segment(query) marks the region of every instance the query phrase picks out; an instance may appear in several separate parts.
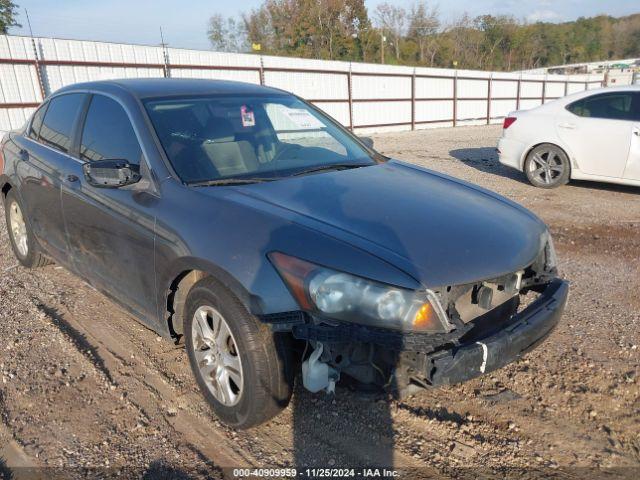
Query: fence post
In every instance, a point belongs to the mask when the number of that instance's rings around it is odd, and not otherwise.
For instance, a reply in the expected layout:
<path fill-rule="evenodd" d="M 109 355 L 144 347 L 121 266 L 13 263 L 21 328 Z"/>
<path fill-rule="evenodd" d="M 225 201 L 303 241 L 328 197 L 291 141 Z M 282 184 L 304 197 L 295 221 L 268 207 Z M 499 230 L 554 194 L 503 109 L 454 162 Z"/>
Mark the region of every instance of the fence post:
<path fill-rule="evenodd" d="M 487 94 L 487 125 L 491 124 L 490 123 L 491 117 L 491 108 L 492 86 L 492 80 L 493 74 L 492 72 L 487 80 L 488 81 Z"/>
<path fill-rule="evenodd" d="M 264 71 L 263 56 L 261 55 L 259 55 L 260 62 L 259 73 L 259 77 L 260 85 L 264 85 L 265 83 L 264 75 Z"/>
<path fill-rule="evenodd" d="M 457 68 L 454 72 L 453 83 L 453 127 L 457 127 L 457 102 L 457 79 L 458 73 Z"/>
<path fill-rule="evenodd" d="M 547 74 L 546 73 L 543 79 L 542 91 L 542 95 L 541 104 L 544 105 L 546 97 L 547 78 Z"/>
<path fill-rule="evenodd" d="M 416 109 L 416 68 L 414 67 L 411 79 L 411 127 L 412 131 L 415 130 L 415 125 L 416 117 L 415 113 Z"/>
<path fill-rule="evenodd" d="M 568 79 L 565 78 L 564 87 L 564 96 L 567 96 L 568 94 L 568 87 L 569 83 Z"/>
<path fill-rule="evenodd" d="M 352 83 L 352 62 L 349 62 L 349 70 L 347 75 L 348 97 L 349 121 L 349 129 L 354 132 L 353 115 L 353 106 Z"/>
<path fill-rule="evenodd" d="M 516 110 L 519 110 L 520 108 L 521 94 L 521 90 L 522 74 L 520 74 L 517 81 L 517 86 L 516 105 Z"/>

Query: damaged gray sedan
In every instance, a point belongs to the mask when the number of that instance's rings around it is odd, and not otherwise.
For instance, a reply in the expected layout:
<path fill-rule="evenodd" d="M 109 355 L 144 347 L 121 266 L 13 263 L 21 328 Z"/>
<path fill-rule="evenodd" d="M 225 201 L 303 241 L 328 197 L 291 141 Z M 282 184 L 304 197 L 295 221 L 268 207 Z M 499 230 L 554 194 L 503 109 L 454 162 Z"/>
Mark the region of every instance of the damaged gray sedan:
<path fill-rule="evenodd" d="M 46 100 L 23 129 L 6 135 L 0 146 L 0 180 L 11 244 L 17 258 L 25 267 L 39 267 L 53 260 L 69 269 L 127 309 L 136 318 L 164 336 L 184 343 L 197 384 L 221 421 L 238 428 L 248 428 L 270 419 L 289 404 L 294 379 L 301 370 L 304 386 L 314 392 L 333 391 L 338 381 L 359 389 L 399 392 L 461 382 L 504 366 L 540 343 L 556 327 L 567 301 L 568 283 L 558 278 L 554 246 L 547 227 L 530 212 L 503 197 L 460 180 L 382 156 L 364 139 L 359 139 L 316 108 L 291 94 L 275 89 L 233 82 L 167 79 L 142 79 L 86 83 L 65 87 Z"/>

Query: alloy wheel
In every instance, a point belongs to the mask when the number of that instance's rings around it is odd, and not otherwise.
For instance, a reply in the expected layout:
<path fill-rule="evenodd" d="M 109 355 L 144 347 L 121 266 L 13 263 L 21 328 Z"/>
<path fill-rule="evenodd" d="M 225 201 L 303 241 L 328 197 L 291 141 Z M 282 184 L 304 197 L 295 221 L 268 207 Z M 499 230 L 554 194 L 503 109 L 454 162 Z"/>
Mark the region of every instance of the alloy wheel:
<path fill-rule="evenodd" d="M 560 152 L 554 149 L 550 148 L 545 150 L 536 152 L 532 156 L 529 165 L 529 171 L 530 175 L 533 179 L 541 184 L 551 185 L 556 182 L 563 176 L 566 167 Z"/>
<path fill-rule="evenodd" d="M 19 204 L 14 200 L 9 206 L 10 231 L 15 245 L 21 257 L 26 257 L 28 254 L 28 239 L 25 221 Z"/>
<path fill-rule="evenodd" d="M 192 333 L 193 347 L 198 368 L 203 379 L 211 393 L 219 402 L 228 407 L 236 405 L 240 400 L 243 390 L 243 370 L 237 344 L 225 319 L 216 309 L 210 306 L 201 306 L 195 312 L 192 324 Z"/>

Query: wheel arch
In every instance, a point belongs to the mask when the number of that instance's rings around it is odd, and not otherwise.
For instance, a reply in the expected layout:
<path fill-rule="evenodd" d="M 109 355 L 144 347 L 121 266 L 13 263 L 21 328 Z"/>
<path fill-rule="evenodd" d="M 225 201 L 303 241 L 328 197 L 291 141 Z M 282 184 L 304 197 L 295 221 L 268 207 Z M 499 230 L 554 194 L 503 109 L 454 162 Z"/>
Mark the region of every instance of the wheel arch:
<path fill-rule="evenodd" d="M 244 286 L 230 273 L 206 260 L 196 259 L 180 259 L 161 282 L 161 313 L 171 336 L 177 339 L 183 334 L 184 316 L 184 307 L 189 293 L 194 285 L 203 278 L 212 278 L 228 289 L 236 296 L 249 312 L 258 313 L 262 310 L 261 302 L 255 296 L 250 294 Z"/>

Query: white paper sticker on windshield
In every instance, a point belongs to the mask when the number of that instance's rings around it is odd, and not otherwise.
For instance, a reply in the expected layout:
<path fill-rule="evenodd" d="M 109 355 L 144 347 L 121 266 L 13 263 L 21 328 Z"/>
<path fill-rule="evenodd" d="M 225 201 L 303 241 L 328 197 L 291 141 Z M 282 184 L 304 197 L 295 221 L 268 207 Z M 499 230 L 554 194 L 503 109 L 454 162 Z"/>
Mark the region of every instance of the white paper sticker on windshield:
<path fill-rule="evenodd" d="M 242 126 L 245 127 L 251 127 L 255 126 L 255 119 L 254 112 L 248 106 L 244 105 L 241 108 L 241 116 Z"/>
<path fill-rule="evenodd" d="M 289 109 L 284 111 L 291 121 L 295 124 L 297 128 L 302 129 L 320 129 L 325 126 L 315 117 L 311 113 L 304 109 Z"/>

